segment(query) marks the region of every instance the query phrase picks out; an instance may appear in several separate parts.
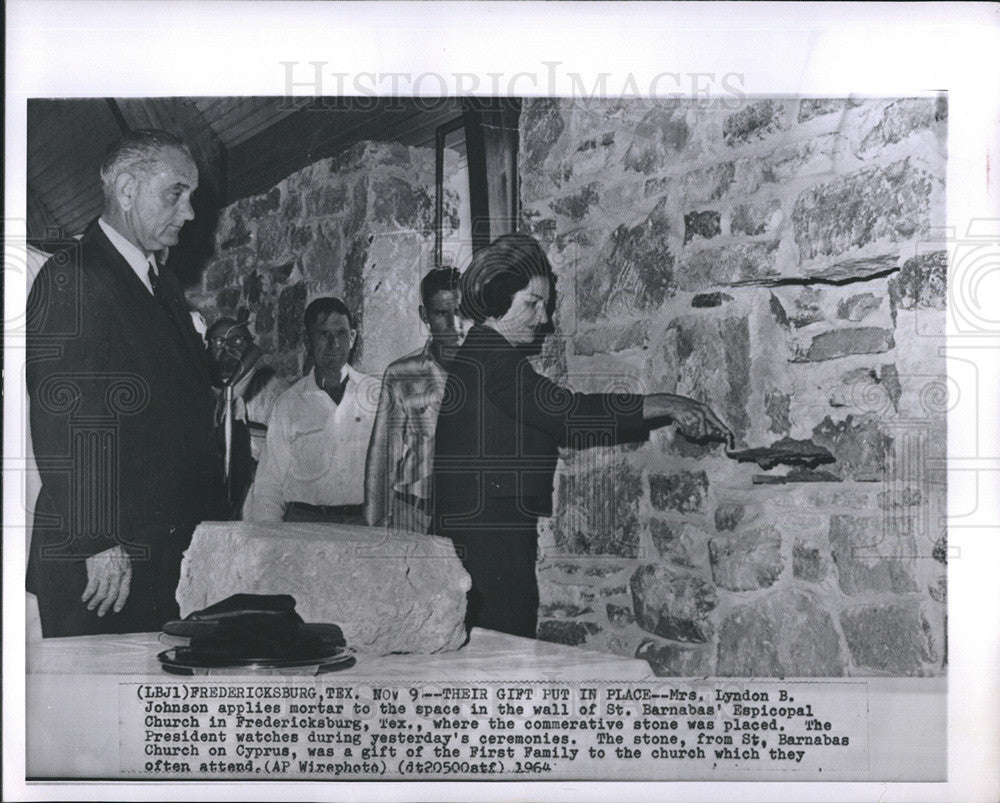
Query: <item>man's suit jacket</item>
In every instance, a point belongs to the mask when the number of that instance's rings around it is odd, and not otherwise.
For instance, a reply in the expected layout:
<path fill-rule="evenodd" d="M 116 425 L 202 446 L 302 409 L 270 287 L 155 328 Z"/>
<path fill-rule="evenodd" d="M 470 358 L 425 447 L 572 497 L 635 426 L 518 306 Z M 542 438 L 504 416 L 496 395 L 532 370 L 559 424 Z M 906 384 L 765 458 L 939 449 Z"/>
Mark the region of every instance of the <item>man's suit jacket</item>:
<path fill-rule="evenodd" d="M 28 299 L 27 381 L 33 446 L 43 484 L 36 507 L 28 571 L 28 590 L 37 594 L 44 637 L 155 630 L 179 613 L 174 598 L 181 556 L 198 521 L 215 516 L 221 499 L 218 454 L 212 434 L 213 405 L 205 347 L 195 330 L 177 280 L 165 269 L 159 273 L 165 304 L 152 295 L 95 222 L 76 246 L 54 255 L 40 270 Z M 79 600 L 86 585 L 85 558 L 122 543 L 132 558 L 131 595 L 120 613 L 98 617 Z"/>

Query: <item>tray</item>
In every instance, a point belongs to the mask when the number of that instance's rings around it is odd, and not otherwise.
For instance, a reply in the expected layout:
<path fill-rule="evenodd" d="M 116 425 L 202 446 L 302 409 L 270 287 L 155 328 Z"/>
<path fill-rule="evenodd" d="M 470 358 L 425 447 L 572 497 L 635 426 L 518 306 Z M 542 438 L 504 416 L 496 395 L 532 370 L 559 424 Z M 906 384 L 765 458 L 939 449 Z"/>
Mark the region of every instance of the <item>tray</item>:
<path fill-rule="evenodd" d="M 195 655 L 186 647 L 173 647 L 159 653 L 157 657 L 164 671 L 173 674 L 190 676 L 195 675 L 269 674 L 290 675 L 315 675 L 349 668 L 356 663 L 356 657 L 344 647 L 326 649 L 319 654 L 289 660 L 268 658 L 222 659 Z"/>

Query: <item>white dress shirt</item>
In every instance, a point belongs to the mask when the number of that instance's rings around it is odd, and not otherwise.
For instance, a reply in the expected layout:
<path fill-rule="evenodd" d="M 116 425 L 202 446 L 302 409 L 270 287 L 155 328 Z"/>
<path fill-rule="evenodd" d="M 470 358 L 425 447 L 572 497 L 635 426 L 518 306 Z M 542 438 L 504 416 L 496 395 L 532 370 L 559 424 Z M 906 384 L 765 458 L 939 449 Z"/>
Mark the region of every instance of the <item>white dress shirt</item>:
<path fill-rule="evenodd" d="M 150 293 L 154 292 L 148 276 L 151 266 L 158 275 L 158 267 L 152 254 L 146 254 L 122 235 L 102 218 L 98 218 L 98 224 L 110 241 L 132 268 L 140 280 Z"/>
<path fill-rule="evenodd" d="M 336 405 L 327 392 L 318 386 L 313 370 L 276 399 L 268 424 L 267 434 L 255 477 L 244 507 L 244 519 L 263 521 L 282 521 L 287 503 L 298 502 L 314 505 L 359 505 L 364 503 L 365 460 L 376 413 L 380 387 L 379 381 L 345 366 L 341 373 L 349 377 L 341 403 Z"/>
<path fill-rule="evenodd" d="M 132 268 L 142 283 L 151 294 L 155 294 L 148 275 L 151 268 L 158 277 L 160 269 L 154 254 L 146 254 L 100 217 L 97 222 L 110 241 Z M 207 324 L 199 311 L 191 309 L 190 315 L 196 331 L 203 339 L 207 331 Z"/>

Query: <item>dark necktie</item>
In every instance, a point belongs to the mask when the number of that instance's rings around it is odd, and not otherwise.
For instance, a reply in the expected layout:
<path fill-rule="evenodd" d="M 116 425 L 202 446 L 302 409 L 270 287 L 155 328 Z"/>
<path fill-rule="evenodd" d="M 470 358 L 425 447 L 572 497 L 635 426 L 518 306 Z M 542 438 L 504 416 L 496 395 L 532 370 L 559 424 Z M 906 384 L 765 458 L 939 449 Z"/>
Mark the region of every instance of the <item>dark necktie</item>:
<path fill-rule="evenodd" d="M 176 318 L 167 287 L 151 263 L 148 272 L 148 277 L 153 290 L 154 297 L 158 302 L 172 324 L 171 329 L 172 337 L 182 350 L 187 349 L 182 330 L 184 325 Z"/>
<path fill-rule="evenodd" d="M 154 296 L 171 318 L 173 317 L 171 311 L 169 303 L 165 289 L 160 281 L 159 275 L 151 263 L 148 272 L 148 278 L 153 291 Z"/>
<path fill-rule="evenodd" d="M 342 381 L 328 388 L 324 388 L 335 404 L 340 405 L 342 401 L 349 378 L 349 376 L 345 376 Z"/>

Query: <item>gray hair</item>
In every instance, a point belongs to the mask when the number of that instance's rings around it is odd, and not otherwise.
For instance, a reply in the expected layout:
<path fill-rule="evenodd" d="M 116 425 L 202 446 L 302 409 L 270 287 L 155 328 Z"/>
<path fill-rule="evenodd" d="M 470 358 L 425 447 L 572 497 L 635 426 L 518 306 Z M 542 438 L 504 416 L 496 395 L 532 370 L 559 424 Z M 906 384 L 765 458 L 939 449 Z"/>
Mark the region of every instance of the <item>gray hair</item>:
<path fill-rule="evenodd" d="M 167 149 L 175 149 L 193 159 L 190 149 L 184 141 L 169 132 L 157 129 L 136 129 L 125 134 L 110 144 L 100 169 L 100 175 L 106 200 L 110 201 L 114 196 L 115 183 L 122 173 L 137 173 L 150 174 L 158 161 L 162 152 Z"/>

